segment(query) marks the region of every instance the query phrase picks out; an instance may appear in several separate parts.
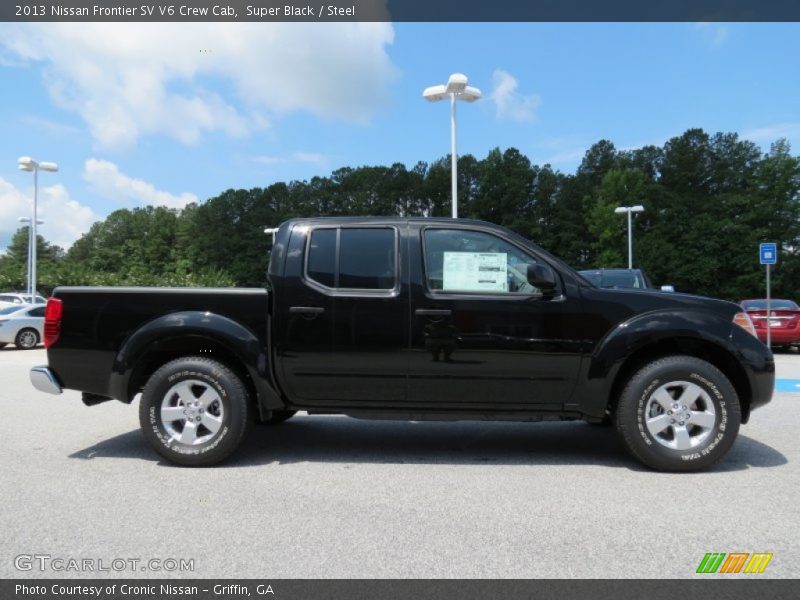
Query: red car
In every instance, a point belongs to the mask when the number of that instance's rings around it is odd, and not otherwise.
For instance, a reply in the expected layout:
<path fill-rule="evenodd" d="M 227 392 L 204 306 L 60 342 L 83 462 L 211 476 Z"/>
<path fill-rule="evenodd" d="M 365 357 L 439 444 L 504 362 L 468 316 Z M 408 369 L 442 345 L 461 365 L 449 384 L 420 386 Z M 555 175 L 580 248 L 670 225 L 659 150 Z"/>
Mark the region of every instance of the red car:
<path fill-rule="evenodd" d="M 761 341 L 766 343 L 766 333 L 769 326 L 771 338 L 771 346 L 777 347 L 800 346 L 800 308 L 794 301 L 783 299 L 771 299 L 769 315 L 767 315 L 765 299 L 752 299 L 750 300 L 743 300 L 740 304 L 750 317 L 753 323 L 758 337 Z"/>

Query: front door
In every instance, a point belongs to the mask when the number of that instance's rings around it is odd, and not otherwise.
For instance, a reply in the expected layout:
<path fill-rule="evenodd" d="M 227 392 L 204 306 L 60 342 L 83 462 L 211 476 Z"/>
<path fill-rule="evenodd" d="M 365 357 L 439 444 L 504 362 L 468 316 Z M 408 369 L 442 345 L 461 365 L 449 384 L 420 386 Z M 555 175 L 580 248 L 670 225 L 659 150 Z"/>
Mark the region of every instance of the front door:
<path fill-rule="evenodd" d="M 411 308 L 411 342 L 408 402 L 430 406 L 498 409 L 560 409 L 572 391 L 580 363 L 579 317 L 580 299 L 566 295 L 562 283 L 554 297 L 546 298 L 527 280 L 527 264 L 546 261 L 531 251 L 480 228 L 435 226 L 419 228 L 420 243 L 410 243 L 410 248 L 420 248 L 421 256 L 410 256 L 411 265 L 422 270 L 414 279 L 424 283 L 413 290 Z"/>

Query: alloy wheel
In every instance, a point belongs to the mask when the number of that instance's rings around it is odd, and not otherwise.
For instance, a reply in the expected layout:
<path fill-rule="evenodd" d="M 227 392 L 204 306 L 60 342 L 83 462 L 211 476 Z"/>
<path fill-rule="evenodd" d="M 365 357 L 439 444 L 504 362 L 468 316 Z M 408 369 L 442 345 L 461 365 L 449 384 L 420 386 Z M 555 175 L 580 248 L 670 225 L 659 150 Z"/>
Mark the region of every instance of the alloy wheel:
<path fill-rule="evenodd" d="M 712 432 L 716 422 L 716 410 L 709 394 L 697 384 L 686 381 L 672 381 L 661 386 L 649 397 L 645 409 L 645 424 L 650 434 L 659 444 L 674 450 L 686 450 L 702 444 Z"/>

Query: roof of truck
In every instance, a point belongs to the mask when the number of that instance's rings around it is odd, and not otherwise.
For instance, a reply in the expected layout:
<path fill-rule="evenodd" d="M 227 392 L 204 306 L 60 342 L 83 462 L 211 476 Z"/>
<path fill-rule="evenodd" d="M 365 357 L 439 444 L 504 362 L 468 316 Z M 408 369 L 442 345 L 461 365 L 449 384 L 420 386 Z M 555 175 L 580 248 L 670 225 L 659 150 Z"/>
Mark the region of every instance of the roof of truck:
<path fill-rule="evenodd" d="M 388 216 L 329 216 L 327 217 L 296 217 L 283 222 L 281 226 L 299 222 L 340 222 L 351 223 L 355 222 L 360 223 L 364 222 L 389 223 L 421 222 L 451 224 L 454 222 L 477 225 L 505 228 L 504 226 L 480 220 L 445 217 L 410 217 Z"/>

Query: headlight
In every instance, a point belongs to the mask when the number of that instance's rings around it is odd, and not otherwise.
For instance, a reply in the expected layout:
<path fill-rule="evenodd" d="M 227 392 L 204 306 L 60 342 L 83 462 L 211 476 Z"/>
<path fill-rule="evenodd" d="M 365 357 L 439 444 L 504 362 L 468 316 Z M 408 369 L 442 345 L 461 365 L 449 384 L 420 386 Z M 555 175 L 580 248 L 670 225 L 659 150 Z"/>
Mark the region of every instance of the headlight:
<path fill-rule="evenodd" d="M 733 318 L 733 322 L 737 325 L 741 327 L 756 338 L 758 337 L 755 328 L 751 319 L 746 312 L 740 312 L 735 314 Z"/>

